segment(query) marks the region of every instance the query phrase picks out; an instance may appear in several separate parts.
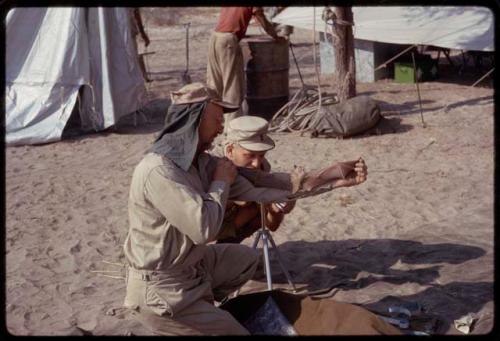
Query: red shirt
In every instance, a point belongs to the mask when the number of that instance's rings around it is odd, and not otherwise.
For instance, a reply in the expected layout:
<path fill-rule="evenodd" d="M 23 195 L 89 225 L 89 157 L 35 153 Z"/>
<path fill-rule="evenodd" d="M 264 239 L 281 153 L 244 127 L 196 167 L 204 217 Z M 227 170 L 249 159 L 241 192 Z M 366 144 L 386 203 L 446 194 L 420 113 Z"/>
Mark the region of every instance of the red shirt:
<path fill-rule="evenodd" d="M 216 32 L 231 32 L 235 34 L 240 41 L 244 37 L 251 19 L 252 15 L 259 11 L 263 10 L 259 7 L 222 7 L 219 17 L 218 23 L 215 29 Z"/>

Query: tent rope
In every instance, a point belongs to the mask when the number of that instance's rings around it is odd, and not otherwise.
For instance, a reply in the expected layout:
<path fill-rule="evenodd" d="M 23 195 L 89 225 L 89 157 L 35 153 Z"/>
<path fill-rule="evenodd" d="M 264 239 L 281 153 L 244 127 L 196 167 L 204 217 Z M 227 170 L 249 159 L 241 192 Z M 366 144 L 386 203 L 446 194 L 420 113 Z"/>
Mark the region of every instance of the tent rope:
<path fill-rule="evenodd" d="M 314 68 L 317 81 L 317 90 L 313 86 L 307 85 L 303 82 L 301 76 L 302 86 L 289 101 L 274 114 L 269 123 L 269 131 L 282 132 L 290 131 L 303 133 L 308 130 L 313 129 L 317 123 L 324 116 L 323 106 L 338 103 L 338 99 L 336 94 L 324 94 L 322 93 L 316 55 L 316 35 L 315 20 L 313 20 L 313 52 Z M 293 56 L 300 74 L 300 71 L 294 53 Z M 316 18 L 315 8 L 313 8 L 313 18 Z"/>

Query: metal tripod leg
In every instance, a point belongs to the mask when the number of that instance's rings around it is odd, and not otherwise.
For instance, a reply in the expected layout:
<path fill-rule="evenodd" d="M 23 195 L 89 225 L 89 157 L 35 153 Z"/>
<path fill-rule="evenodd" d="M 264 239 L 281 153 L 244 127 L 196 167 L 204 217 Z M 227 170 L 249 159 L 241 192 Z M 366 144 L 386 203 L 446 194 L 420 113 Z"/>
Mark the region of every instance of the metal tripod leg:
<path fill-rule="evenodd" d="M 259 240 L 262 232 L 260 229 L 258 232 L 257 230 L 257 234 L 253 244 L 252 247 L 254 250 L 257 247 L 258 243 Z"/>
<path fill-rule="evenodd" d="M 269 252 L 268 247 L 269 249 L 268 242 L 268 238 L 269 240 L 267 233 L 264 232 L 260 235 L 262 236 L 263 246 L 263 253 L 265 268 L 267 284 L 268 290 L 272 290 L 272 284 L 271 271 L 269 257 Z"/>
<path fill-rule="evenodd" d="M 269 254 L 268 235 L 265 233 L 267 232 L 265 222 L 266 212 L 265 207 L 263 203 L 260 203 L 261 228 L 261 236 L 263 243 L 263 253 L 265 269 L 267 284 L 268 290 L 272 290 L 272 283 L 271 270 L 269 258 Z"/>
<path fill-rule="evenodd" d="M 260 239 L 262 239 L 263 245 L 263 249 L 264 269 L 265 271 L 268 290 L 272 290 L 272 279 L 270 262 L 269 257 L 269 242 L 271 243 L 271 247 L 274 248 L 277 258 L 279 264 L 288 282 L 292 287 L 294 292 L 296 292 L 296 288 L 293 282 L 289 273 L 283 263 L 281 256 L 275 243 L 269 231 L 265 225 L 265 208 L 263 204 L 260 204 L 261 220 L 261 229 L 257 231 L 257 235 L 252 246 L 253 249 L 257 249 L 256 248 Z M 240 288 L 235 293 L 234 297 L 239 296 Z"/>
<path fill-rule="evenodd" d="M 287 278 L 288 283 L 292 286 L 294 292 L 298 291 L 297 290 L 293 282 L 289 273 L 284 265 L 283 260 L 282 262 L 281 256 L 277 247 L 272 237 L 268 231 L 266 231 L 268 235 L 268 238 L 271 243 L 271 244 L 274 249 L 276 256 L 281 268 L 284 273 L 286 278 Z"/>

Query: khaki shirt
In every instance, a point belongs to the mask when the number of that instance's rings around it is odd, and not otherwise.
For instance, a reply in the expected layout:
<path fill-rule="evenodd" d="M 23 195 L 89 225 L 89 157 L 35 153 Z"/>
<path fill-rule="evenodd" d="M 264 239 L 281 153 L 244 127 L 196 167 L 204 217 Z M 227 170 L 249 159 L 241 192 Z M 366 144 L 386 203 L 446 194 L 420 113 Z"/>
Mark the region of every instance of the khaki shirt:
<path fill-rule="evenodd" d="M 238 175 L 230 188 L 223 181 L 211 181 L 218 158 L 203 152 L 198 159 L 198 168 L 191 166 L 187 172 L 178 167 L 166 157 L 153 153 L 148 153 L 135 168 L 131 184 L 128 207 L 129 219 L 129 231 L 125 241 L 124 250 L 126 258 L 130 266 L 136 269 L 143 270 L 173 271 L 181 266 L 190 266 L 199 262 L 202 258 L 208 242 L 215 240 L 223 221 L 227 199 L 236 200 L 262 202 L 275 202 L 284 201 L 292 193 L 288 190 L 256 187 L 243 176 Z M 252 181 L 258 186 L 260 177 L 256 176 Z M 269 178 L 265 177 L 263 182 L 268 184 Z"/>

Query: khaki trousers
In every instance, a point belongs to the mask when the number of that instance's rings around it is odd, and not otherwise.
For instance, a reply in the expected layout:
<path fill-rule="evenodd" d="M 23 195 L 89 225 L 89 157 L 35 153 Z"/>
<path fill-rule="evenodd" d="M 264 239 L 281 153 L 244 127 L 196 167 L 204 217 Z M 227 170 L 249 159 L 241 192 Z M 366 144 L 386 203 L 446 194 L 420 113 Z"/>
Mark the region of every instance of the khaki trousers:
<path fill-rule="evenodd" d="M 249 335 L 248 331 L 229 313 L 214 306 L 213 299 L 220 300 L 238 289 L 253 276 L 259 261 L 258 253 L 253 249 L 244 245 L 224 244 L 208 245 L 203 259 L 196 267 L 195 272 L 187 271 L 181 273 L 192 273 L 187 277 L 152 271 L 130 269 L 127 274 L 127 294 L 125 302 L 125 306 L 132 309 L 132 316 L 157 335 Z"/>
<path fill-rule="evenodd" d="M 234 104 L 242 106 L 244 99 L 246 88 L 243 54 L 236 35 L 232 33 L 213 32 L 210 38 L 209 43 L 207 69 L 207 85 L 215 89 L 223 100 Z M 241 107 L 236 112 L 225 115 L 226 120 L 225 125 L 227 128 L 227 123 L 231 120 L 244 114 Z"/>

